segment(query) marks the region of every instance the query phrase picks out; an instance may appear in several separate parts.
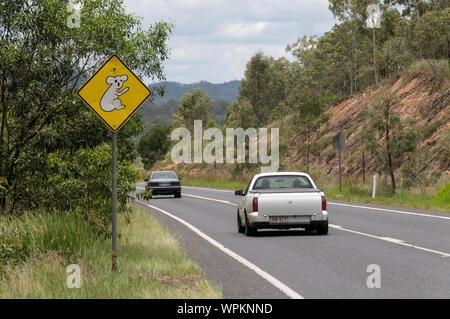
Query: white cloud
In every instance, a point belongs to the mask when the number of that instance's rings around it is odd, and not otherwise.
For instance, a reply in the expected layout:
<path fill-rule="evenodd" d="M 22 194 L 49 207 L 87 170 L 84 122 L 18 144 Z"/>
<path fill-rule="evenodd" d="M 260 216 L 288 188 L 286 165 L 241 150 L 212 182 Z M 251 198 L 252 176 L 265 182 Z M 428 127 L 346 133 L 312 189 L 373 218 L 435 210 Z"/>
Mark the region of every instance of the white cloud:
<path fill-rule="evenodd" d="M 124 3 L 128 11 L 133 12 L 144 18 L 144 25 L 148 25 L 161 20 L 173 22 L 175 27 L 169 46 L 172 50 L 170 58 L 165 64 L 167 80 L 189 83 L 205 80 L 218 83 L 243 78 L 246 64 L 250 58 L 256 51 L 261 50 L 267 55 L 278 57 L 286 56 L 285 49 L 286 45 L 295 42 L 297 38 L 303 35 L 322 34 L 330 29 L 334 22 L 332 14 L 328 11 L 328 0 L 293 0 L 289 1 L 261 0 L 256 1 L 241 0 L 125 0 Z"/>

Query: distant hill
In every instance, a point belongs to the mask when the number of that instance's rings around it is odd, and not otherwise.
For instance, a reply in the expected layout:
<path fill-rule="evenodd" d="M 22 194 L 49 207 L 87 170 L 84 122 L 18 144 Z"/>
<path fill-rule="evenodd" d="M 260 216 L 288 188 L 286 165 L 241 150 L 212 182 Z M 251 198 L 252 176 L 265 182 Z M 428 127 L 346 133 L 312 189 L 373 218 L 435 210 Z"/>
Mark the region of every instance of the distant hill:
<path fill-rule="evenodd" d="M 206 81 L 202 81 L 197 83 L 189 84 L 184 84 L 176 82 L 165 81 L 150 85 L 151 89 L 152 88 L 160 86 L 165 86 L 165 93 L 163 97 L 161 97 L 155 93 L 154 100 L 157 103 L 170 101 L 168 100 L 172 99 L 181 100 L 184 95 L 188 92 L 196 88 L 201 88 L 205 93 L 211 97 L 213 101 L 218 100 L 222 100 L 230 103 L 236 100 L 238 95 L 238 88 L 241 82 L 236 80 L 218 84 L 211 83 Z"/>
<path fill-rule="evenodd" d="M 201 88 L 206 94 L 210 96 L 213 102 L 213 106 L 211 110 L 212 116 L 219 125 L 223 126 L 228 106 L 237 99 L 240 81 L 234 81 L 218 84 L 214 84 L 206 81 L 190 84 L 185 84 L 174 82 L 165 81 L 150 85 L 150 87 L 154 93 L 152 100 L 147 100 L 138 112 L 142 116 L 142 120 L 144 124 L 145 131 L 156 124 L 170 125 L 172 122 L 172 116 L 177 110 L 179 104 L 182 98 L 186 93 L 191 91 L 196 88 Z M 157 94 L 155 87 L 165 86 L 165 93 L 162 98 Z"/>

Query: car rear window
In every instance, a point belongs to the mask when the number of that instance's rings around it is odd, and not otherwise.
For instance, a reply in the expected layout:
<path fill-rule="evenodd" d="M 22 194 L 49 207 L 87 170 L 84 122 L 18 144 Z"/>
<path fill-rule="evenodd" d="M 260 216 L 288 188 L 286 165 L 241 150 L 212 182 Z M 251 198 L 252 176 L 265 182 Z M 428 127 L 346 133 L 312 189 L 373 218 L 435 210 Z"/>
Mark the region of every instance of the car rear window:
<path fill-rule="evenodd" d="M 259 177 L 254 184 L 253 189 L 273 189 L 294 188 L 313 188 L 311 181 L 305 176 L 294 176 L 287 175 L 285 176 L 269 176 Z"/>
<path fill-rule="evenodd" d="M 176 179 L 177 177 L 177 175 L 173 172 L 155 172 L 153 173 L 152 174 L 151 179 Z"/>

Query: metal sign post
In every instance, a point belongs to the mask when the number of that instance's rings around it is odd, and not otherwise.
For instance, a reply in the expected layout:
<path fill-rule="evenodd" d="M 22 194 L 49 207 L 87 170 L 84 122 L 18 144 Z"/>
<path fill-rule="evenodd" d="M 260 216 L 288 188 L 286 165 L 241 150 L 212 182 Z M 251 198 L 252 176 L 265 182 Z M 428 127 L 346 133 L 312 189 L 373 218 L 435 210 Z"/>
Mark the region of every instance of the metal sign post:
<path fill-rule="evenodd" d="M 334 149 L 338 150 L 339 154 L 339 192 L 340 196 L 342 194 L 341 171 L 341 153 L 345 148 L 345 132 L 337 132 L 333 134 L 333 149 Z"/>
<path fill-rule="evenodd" d="M 112 272 L 117 272 L 117 133 L 112 131 Z"/>
<path fill-rule="evenodd" d="M 123 126 L 135 113 L 139 108 L 152 93 L 147 87 L 118 56 L 113 55 L 102 65 L 80 89 L 77 93 L 80 97 L 87 105 L 107 126 L 112 132 L 112 271 L 117 272 L 117 133 Z"/>
<path fill-rule="evenodd" d="M 342 187 L 341 178 L 341 150 L 339 150 L 339 194 L 342 194 L 342 190 L 341 185 Z"/>

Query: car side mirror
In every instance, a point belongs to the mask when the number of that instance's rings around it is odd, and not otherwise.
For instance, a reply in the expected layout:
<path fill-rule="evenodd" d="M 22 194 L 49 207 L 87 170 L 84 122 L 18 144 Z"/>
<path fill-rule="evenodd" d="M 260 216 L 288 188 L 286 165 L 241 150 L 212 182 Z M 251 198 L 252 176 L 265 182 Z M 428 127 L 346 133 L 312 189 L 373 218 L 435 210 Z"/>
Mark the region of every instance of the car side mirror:
<path fill-rule="evenodd" d="M 235 196 L 244 196 L 244 191 L 242 190 L 236 190 L 235 192 Z"/>
<path fill-rule="evenodd" d="M 148 181 L 147 177 L 146 179 L 144 179 L 145 182 L 149 182 Z"/>

